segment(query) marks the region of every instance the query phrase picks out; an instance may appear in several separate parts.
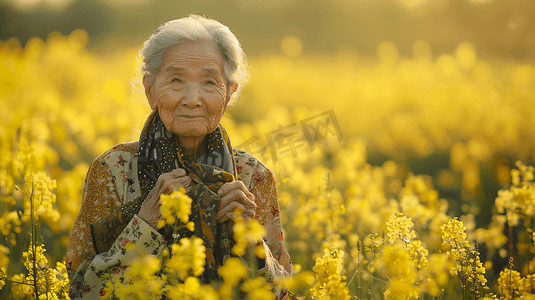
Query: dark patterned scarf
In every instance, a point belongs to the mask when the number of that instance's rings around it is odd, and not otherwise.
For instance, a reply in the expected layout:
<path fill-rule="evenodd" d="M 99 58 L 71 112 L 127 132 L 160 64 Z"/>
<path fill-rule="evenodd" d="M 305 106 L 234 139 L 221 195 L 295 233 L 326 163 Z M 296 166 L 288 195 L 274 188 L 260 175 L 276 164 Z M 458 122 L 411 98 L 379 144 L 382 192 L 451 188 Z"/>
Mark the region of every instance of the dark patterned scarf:
<path fill-rule="evenodd" d="M 187 195 L 193 200 L 191 210 L 190 220 L 195 224 L 193 233 L 182 227 L 178 234 L 180 238 L 194 235 L 203 239 L 206 250 L 206 260 L 205 271 L 202 276 L 202 280 L 206 283 L 218 278 L 217 270 L 230 255 L 231 243 L 229 232 L 229 222 L 222 224 L 216 223 L 216 216 L 220 201 L 217 191 L 224 183 L 234 181 L 237 173 L 232 153 L 232 148 L 227 133 L 221 125 L 206 137 L 207 141 L 206 154 L 201 162 L 194 162 L 180 145 L 174 135 L 166 129 L 157 112 L 153 111 L 147 120 L 141 134 L 138 153 L 138 177 L 141 189 L 141 196 L 119 207 L 91 225 L 94 246 L 97 253 L 108 251 L 115 240 L 126 226 L 132 217 L 139 212 L 141 205 L 156 183 L 160 175 L 171 171 L 177 168 L 183 168 L 192 179 L 192 189 Z M 173 230 L 169 225 L 159 230 L 169 242 L 173 242 Z"/>

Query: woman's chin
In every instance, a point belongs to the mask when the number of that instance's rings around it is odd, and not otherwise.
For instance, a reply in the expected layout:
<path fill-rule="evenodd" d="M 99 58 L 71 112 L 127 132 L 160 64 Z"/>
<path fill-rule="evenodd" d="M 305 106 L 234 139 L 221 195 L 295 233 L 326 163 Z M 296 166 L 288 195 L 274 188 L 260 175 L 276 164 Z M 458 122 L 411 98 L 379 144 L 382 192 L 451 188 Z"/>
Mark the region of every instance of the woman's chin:
<path fill-rule="evenodd" d="M 200 122 L 196 124 L 182 124 L 178 126 L 175 126 L 171 132 L 180 137 L 187 137 L 191 138 L 198 137 L 203 137 L 210 133 L 210 132 L 214 130 L 210 130 L 208 126 L 205 124 L 200 124 Z"/>

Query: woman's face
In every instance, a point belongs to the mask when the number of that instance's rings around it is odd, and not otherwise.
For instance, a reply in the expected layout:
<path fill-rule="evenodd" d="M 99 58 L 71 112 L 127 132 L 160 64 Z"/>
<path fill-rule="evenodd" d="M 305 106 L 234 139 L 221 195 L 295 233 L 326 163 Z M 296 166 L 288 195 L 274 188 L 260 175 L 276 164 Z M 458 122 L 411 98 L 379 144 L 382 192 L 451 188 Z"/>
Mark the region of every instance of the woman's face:
<path fill-rule="evenodd" d="M 224 64 L 222 55 L 213 43 L 205 41 L 187 41 L 169 47 L 164 54 L 156 76 L 151 85 L 145 84 L 146 94 L 152 109 L 158 109 L 160 117 L 168 131 L 182 137 L 203 137 L 216 129 L 226 108 L 229 98 L 224 73 Z"/>

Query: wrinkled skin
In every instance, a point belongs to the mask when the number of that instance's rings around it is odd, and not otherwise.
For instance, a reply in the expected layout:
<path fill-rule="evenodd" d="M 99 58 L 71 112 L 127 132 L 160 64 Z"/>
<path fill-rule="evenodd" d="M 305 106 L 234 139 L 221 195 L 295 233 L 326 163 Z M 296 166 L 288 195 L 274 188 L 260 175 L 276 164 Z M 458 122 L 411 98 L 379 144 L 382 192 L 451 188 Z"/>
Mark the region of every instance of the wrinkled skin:
<path fill-rule="evenodd" d="M 227 84 L 224 73 L 224 63 L 222 55 L 213 43 L 205 41 L 186 41 L 169 47 L 164 54 L 155 78 L 153 82 L 149 82 L 145 76 L 144 81 L 145 92 L 152 110 L 157 109 L 162 121 L 168 130 L 178 136 L 181 144 L 189 155 L 195 160 L 204 144 L 206 135 L 216 129 L 225 111 L 232 92 L 236 90 L 237 85 L 231 88 Z M 161 216 L 159 209 L 159 198 L 161 194 L 169 194 L 183 186 L 188 193 L 191 189 L 191 179 L 182 168 L 162 174 L 140 209 L 139 216 L 156 229 L 157 223 Z M 234 219 L 234 211 L 239 207 L 242 211 L 241 216 L 246 220 L 254 217 L 256 207 L 254 196 L 244 185 L 240 180 L 225 184 L 217 191 L 222 200 L 217 213 L 217 222 L 223 222 Z"/>

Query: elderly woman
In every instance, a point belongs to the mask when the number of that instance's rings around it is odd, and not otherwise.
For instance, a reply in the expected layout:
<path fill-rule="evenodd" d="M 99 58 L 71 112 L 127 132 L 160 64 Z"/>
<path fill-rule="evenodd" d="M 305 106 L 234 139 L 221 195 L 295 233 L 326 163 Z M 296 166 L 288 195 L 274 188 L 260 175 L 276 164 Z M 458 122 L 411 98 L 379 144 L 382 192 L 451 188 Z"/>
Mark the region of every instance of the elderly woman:
<path fill-rule="evenodd" d="M 267 234 L 263 239 L 266 258 L 258 263 L 252 263 L 247 266 L 259 266 L 257 271 L 270 279 L 291 274 L 291 264 L 289 256 L 283 245 L 283 237 L 274 177 L 272 173 L 261 161 L 244 151 L 232 147 L 230 140 L 220 121 L 230 102 L 237 97 L 248 76 L 246 69 L 245 56 L 237 38 L 227 27 L 216 21 L 194 15 L 167 22 L 159 27 L 146 42 L 141 51 L 143 58 L 143 85 L 152 111 L 145 124 L 138 141 L 118 145 L 100 155 L 91 165 L 87 174 L 82 206 L 71 234 L 66 258 L 71 280 L 71 299 L 97 299 L 111 276 L 121 276 L 128 268 L 128 263 L 145 253 L 158 255 L 173 242 L 173 236 L 156 226 L 160 218 L 159 197 L 183 187 L 193 200 L 191 220 L 195 223 L 194 232 L 180 232 L 180 237 L 194 234 L 203 239 L 207 254 L 205 270 L 201 278 L 205 283 L 218 279 L 217 270 L 230 255 L 232 240 L 229 230 L 237 208 L 241 209 L 243 219 L 255 218 L 265 227 Z M 275 286 L 274 291 L 278 297 L 283 298 L 287 292 Z M 135 245 L 133 250 L 125 251 L 127 242 Z"/>

